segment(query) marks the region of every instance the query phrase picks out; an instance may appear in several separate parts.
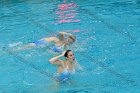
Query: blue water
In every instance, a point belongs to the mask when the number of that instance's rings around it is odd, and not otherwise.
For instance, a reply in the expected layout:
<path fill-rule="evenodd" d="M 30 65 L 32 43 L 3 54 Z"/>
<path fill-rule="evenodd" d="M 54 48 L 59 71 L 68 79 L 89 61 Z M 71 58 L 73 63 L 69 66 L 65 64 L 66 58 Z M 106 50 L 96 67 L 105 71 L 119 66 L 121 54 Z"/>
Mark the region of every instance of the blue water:
<path fill-rule="evenodd" d="M 1 0 L 0 3 L 0 93 L 140 93 L 140 70 L 139 72 L 140 64 L 140 20 L 140 1 L 138 0 L 96 0 L 41 0 L 37 1 L 33 0 L 24 1 L 26 0 Z M 8 51 L 13 47 L 19 45 L 23 45 L 32 42 L 41 38 L 47 36 L 47 37 L 55 35 L 60 31 L 67 31 L 72 33 L 77 37 L 77 41 L 73 46 L 73 50 L 79 63 L 83 66 L 83 72 L 78 72 L 72 76 L 71 80 L 67 83 L 57 83 L 51 79 L 51 74 L 56 72 L 56 67 L 50 64 L 49 64 L 48 60 L 55 55 L 50 53 L 47 49 L 43 48 L 34 48 L 29 50 L 13 52 Z M 6 46 L 6 49 L 1 48 Z"/>

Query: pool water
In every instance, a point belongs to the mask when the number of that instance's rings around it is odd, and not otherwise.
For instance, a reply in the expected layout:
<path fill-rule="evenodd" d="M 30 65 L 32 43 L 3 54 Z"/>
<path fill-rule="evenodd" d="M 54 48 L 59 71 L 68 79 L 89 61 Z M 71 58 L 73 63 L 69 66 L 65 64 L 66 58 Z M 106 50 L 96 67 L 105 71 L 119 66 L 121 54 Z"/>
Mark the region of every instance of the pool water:
<path fill-rule="evenodd" d="M 0 93 L 126 93 L 140 93 L 140 70 L 139 72 L 140 64 L 140 20 L 140 0 L 85 0 L 41 0 L 37 1 L 33 0 L 1 0 L 0 3 L 0 70 Z M 83 71 L 79 71 L 75 74 L 72 77 L 68 82 L 64 83 L 59 83 L 52 80 L 52 74 L 56 72 L 56 67 L 50 64 L 48 61 L 50 58 L 56 55 L 49 52 L 49 50 L 45 48 L 35 48 L 27 50 L 14 52 L 9 51 L 15 46 L 21 46 L 28 43 L 39 39 L 43 37 L 56 35 L 59 31 L 63 31 L 72 33 L 77 37 L 77 41 L 75 43 L 72 47 L 78 62 L 80 63 L 83 68 Z"/>

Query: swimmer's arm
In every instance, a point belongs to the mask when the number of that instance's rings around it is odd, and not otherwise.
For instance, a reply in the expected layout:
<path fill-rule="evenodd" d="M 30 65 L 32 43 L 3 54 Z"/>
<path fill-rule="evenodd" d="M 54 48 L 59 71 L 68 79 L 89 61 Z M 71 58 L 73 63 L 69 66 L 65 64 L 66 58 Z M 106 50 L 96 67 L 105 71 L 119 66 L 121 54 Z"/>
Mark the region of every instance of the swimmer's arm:
<path fill-rule="evenodd" d="M 42 39 L 48 42 L 53 42 L 57 43 L 59 41 L 58 38 L 54 37 L 50 37 L 48 38 L 44 38 Z"/>
<path fill-rule="evenodd" d="M 49 60 L 50 63 L 56 65 L 61 65 L 62 64 L 62 60 L 59 60 L 59 58 L 63 57 L 63 55 L 59 55 L 59 56 L 54 57 Z"/>
<path fill-rule="evenodd" d="M 76 39 L 75 36 L 69 33 L 65 32 L 59 32 L 59 34 L 65 35 L 69 36 L 75 40 Z"/>

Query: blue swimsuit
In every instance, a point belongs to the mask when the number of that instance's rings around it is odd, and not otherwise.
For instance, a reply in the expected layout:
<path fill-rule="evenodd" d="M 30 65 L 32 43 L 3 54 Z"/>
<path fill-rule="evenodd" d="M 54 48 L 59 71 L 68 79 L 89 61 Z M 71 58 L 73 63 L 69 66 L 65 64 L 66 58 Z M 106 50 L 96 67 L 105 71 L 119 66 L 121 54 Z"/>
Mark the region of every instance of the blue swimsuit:
<path fill-rule="evenodd" d="M 49 43 L 47 41 L 43 40 L 39 40 L 34 42 L 33 42 L 36 46 L 45 45 L 45 46 L 49 46 Z M 63 50 L 62 51 L 63 47 L 64 46 L 51 46 L 53 47 L 48 47 L 54 52 L 62 52 Z"/>
<path fill-rule="evenodd" d="M 48 42 L 47 42 L 44 40 L 40 40 L 33 42 L 36 46 L 44 45 L 48 46 Z"/>
<path fill-rule="evenodd" d="M 62 48 L 63 50 L 63 46 L 54 46 L 49 48 L 54 52 L 63 52 Z"/>
<path fill-rule="evenodd" d="M 70 78 L 71 74 L 69 71 L 65 71 L 58 76 L 55 78 L 60 82 L 64 82 L 68 80 Z"/>
<path fill-rule="evenodd" d="M 70 76 L 74 73 L 75 73 L 75 72 L 74 68 L 72 71 L 69 71 L 69 67 L 67 66 L 66 66 L 63 72 L 56 77 L 57 81 L 62 82 L 67 82 L 65 81 L 69 80 Z"/>

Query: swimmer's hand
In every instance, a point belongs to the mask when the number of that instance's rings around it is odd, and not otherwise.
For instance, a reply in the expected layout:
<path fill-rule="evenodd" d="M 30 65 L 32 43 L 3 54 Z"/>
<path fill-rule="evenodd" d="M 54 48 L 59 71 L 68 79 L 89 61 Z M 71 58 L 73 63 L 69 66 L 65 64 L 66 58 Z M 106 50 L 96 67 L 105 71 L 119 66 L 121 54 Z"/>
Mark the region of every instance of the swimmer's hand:
<path fill-rule="evenodd" d="M 59 32 L 59 34 L 63 34 L 61 35 L 68 34 L 65 32 Z"/>
<path fill-rule="evenodd" d="M 64 35 L 72 35 L 72 34 L 65 32 L 59 32 L 59 34 Z"/>
<path fill-rule="evenodd" d="M 63 51 L 61 55 L 64 56 L 66 52 L 65 50 L 64 53 Z"/>

